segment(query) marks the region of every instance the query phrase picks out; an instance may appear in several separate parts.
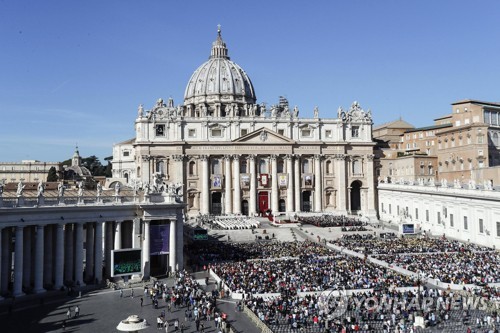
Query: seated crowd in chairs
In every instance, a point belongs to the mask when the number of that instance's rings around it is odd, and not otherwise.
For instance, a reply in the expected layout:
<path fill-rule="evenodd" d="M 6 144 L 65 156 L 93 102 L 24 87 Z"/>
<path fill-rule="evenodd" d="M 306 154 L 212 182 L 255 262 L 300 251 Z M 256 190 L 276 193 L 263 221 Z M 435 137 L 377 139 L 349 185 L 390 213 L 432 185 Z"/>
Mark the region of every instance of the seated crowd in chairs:
<path fill-rule="evenodd" d="M 260 222 L 255 219 L 251 217 L 243 216 L 221 216 L 203 215 L 198 216 L 198 224 L 201 226 L 208 227 L 212 229 L 221 230 L 233 230 L 252 229 L 260 227 Z"/>
<path fill-rule="evenodd" d="M 365 226 L 367 222 L 364 222 L 357 218 L 353 217 L 349 217 L 341 215 L 325 215 L 327 214 L 319 216 L 300 216 L 297 218 L 300 223 L 305 224 L 309 224 L 314 225 L 318 227 L 354 227 L 354 226 L 358 227 Z"/>

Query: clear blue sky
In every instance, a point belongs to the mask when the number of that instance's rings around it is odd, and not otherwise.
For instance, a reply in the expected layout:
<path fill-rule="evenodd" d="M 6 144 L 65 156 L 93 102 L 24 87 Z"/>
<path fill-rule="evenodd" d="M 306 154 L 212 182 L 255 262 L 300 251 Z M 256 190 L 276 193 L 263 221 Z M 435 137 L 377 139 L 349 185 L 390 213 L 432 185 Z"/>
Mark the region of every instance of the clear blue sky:
<path fill-rule="evenodd" d="M 338 106 L 348 107 L 356 99 L 364 109 L 372 109 L 375 125 L 402 117 L 416 126 L 430 125 L 435 117 L 451 112 L 450 103 L 468 98 L 500 102 L 500 1 L 359 1 L 355 0 L 335 1 L 126 1 L 0 0 L 0 161 L 19 161 L 23 159 L 36 159 L 44 161 L 61 161 L 70 158 L 77 142 L 83 156 L 96 155 L 102 159 L 112 155 L 112 144 L 134 137 L 133 124 L 140 102 L 148 110 L 157 99 L 173 97 L 176 104 L 182 103 L 185 86 L 192 72 L 207 59 L 219 23 L 232 60 L 246 70 L 253 82 L 259 102 L 276 103 L 280 95 L 287 96 L 291 105 L 298 105 L 302 116 L 310 116 L 315 105 L 319 107 L 321 117 L 335 117 Z"/>

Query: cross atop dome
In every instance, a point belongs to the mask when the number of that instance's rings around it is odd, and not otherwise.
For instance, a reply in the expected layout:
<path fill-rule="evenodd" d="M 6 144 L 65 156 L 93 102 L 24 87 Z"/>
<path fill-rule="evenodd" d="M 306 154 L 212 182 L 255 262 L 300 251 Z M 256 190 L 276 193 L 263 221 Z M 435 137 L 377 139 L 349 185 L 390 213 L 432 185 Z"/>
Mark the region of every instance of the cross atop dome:
<path fill-rule="evenodd" d="M 222 39 L 221 32 L 221 26 L 219 23 L 217 26 L 217 39 L 213 43 L 211 52 L 210 59 L 215 58 L 217 58 L 230 59 L 228 55 L 228 51 L 226 47 L 226 45 Z"/>

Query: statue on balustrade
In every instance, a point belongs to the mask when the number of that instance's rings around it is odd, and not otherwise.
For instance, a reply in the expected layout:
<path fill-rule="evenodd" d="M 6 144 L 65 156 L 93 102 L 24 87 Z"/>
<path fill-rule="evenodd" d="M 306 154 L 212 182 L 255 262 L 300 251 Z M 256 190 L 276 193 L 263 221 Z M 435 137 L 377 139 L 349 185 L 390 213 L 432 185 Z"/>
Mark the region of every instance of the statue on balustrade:
<path fill-rule="evenodd" d="M 16 194 L 19 198 L 20 197 L 24 194 L 23 193 L 25 186 L 22 182 L 23 181 L 19 181 L 17 188 Z"/>

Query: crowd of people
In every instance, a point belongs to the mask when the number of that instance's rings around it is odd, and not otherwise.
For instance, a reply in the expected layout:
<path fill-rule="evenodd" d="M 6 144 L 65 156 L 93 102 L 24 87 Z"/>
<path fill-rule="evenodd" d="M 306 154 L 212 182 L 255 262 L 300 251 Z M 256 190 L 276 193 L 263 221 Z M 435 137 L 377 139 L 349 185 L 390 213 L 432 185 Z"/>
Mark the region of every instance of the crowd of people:
<path fill-rule="evenodd" d="M 252 217 L 242 216 L 216 216 L 205 214 L 197 216 L 197 224 L 201 227 L 207 227 L 211 229 L 220 230 L 233 230 L 254 229 L 260 227 L 260 222 Z"/>
<path fill-rule="evenodd" d="M 297 219 L 300 223 L 305 224 L 309 224 L 314 225 L 318 227 L 345 227 L 362 226 L 366 226 L 366 223 L 361 221 L 360 219 L 354 217 L 350 217 L 342 215 L 329 215 L 325 214 L 320 216 L 299 216 Z"/>
<path fill-rule="evenodd" d="M 489 283 L 500 283 L 500 254 L 497 252 L 481 252 L 461 251 L 459 252 L 421 254 L 401 254 L 381 255 L 376 258 L 385 261 L 393 265 L 399 266 L 411 271 L 420 273 L 426 278 L 433 278 L 445 283 L 464 284 L 472 284 L 483 285 Z"/>
<path fill-rule="evenodd" d="M 416 253 L 435 253 L 458 252 L 467 252 L 490 251 L 492 249 L 469 243 L 465 244 L 454 240 L 449 240 L 445 238 L 415 237 L 405 237 L 382 239 L 369 234 L 361 235 L 353 234 L 355 235 L 344 235 L 340 238 L 329 243 L 354 251 L 363 252 L 374 255 L 381 254 Z"/>
<path fill-rule="evenodd" d="M 453 327 L 464 333 L 469 327 L 482 328 L 487 331 L 500 326 L 500 315 L 496 313 L 490 314 L 481 309 L 472 307 L 468 301 L 470 296 L 464 296 L 450 292 L 422 287 L 413 291 L 379 290 L 362 292 L 349 297 L 333 297 L 327 294 L 302 296 L 294 295 L 283 295 L 268 299 L 258 298 L 248 299 L 245 303 L 253 312 L 275 332 L 283 331 L 283 328 L 302 331 L 316 328 L 317 331 L 343 332 L 414 332 L 414 322 L 415 316 L 422 316 L 427 327 L 432 326 L 438 331 L 443 331 L 447 328 Z"/>

